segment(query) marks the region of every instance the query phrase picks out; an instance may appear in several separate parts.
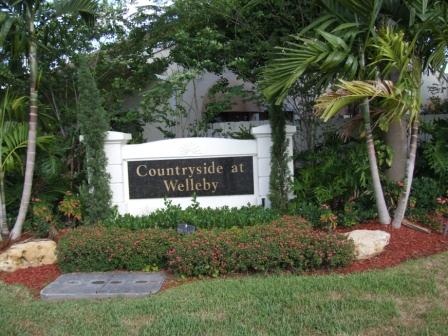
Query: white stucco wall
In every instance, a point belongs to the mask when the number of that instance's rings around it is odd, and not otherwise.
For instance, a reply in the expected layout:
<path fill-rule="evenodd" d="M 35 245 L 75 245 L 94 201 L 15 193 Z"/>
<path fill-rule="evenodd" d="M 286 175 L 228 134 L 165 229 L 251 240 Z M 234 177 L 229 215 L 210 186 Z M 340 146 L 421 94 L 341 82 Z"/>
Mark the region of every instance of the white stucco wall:
<path fill-rule="evenodd" d="M 445 88 L 448 87 L 448 83 L 447 81 L 443 79 L 439 79 L 438 76 L 431 74 L 425 74 L 423 77 L 423 82 L 421 91 L 422 95 L 422 101 L 424 105 L 427 104 L 432 95 L 429 89 L 430 86 L 437 85 L 445 87 Z M 444 100 L 448 99 L 448 90 L 444 90 L 444 92 L 440 92 L 440 93 L 435 96 L 437 96 Z"/>
<path fill-rule="evenodd" d="M 235 195 L 197 196 L 197 200 L 202 207 L 220 207 L 224 206 L 239 207 L 249 204 L 270 206 L 268 200 L 269 192 L 270 154 L 272 143 L 270 125 L 264 125 L 251 129 L 256 140 L 244 140 L 209 138 L 183 138 L 157 141 L 134 145 L 126 145 L 131 138 L 129 134 L 117 132 L 108 132 L 105 142 L 105 151 L 108 161 L 107 170 L 111 177 L 110 184 L 112 195 L 112 204 L 118 208 L 119 213 L 123 214 L 142 215 L 164 207 L 164 198 L 131 199 L 128 172 L 128 162 L 135 161 L 146 161 L 192 159 L 201 159 L 237 157 L 252 157 L 253 169 L 253 181 L 246 181 L 253 184 L 253 194 Z M 192 194 L 187 197 L 177 197 L 169 199 L 184 208 L 191 205 Z M 289 142 L 288 155 L 292 158 L 292 136 L 295 131 L 295 127 L 287 126 L 286 131 Z M 291 177 L 293 174 L 293 165 L 291 160 L 289 166 Z"/>

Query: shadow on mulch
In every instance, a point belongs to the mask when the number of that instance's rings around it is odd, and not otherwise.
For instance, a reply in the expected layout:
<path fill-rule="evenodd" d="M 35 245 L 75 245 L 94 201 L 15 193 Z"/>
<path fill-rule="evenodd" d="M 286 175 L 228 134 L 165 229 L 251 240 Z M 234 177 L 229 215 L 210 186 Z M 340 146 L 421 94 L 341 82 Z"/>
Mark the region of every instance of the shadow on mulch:
<path fill-rule="evenodd" d="M 313 274 L 328 274 L 334 272 L 344 274 L 369 270 L 374 269 L 382 269 L 398 265 L 402 262 L 411 259 L 428 256 L 448 250 L 448 236 L 443 236 L 439 233 L 434 232 L 429 234 L 411 229 L 403 226 L 399 229 L 393 229 L 389 224 L 388 226 L 373 222 L 362 224 L 346 229 L 338 229 L 337 232 L 345 232 L 357 229 L 377 230 L 381 230 L 391 233 L 390 243 L 380 255 L 366 260 L 357 261 L 346 267 L 332 271 L 322 271 L 310 272 Z M 0 280 L 8 284 L 18 284 L 23 285 L 29 288 L 33 294 L 37 297 L 41 289 L 51 282 L 55 280 L 61 273 L 57 265 L 49 265 L 47 266 L 36 267 L 19 270 L 11 273 L 0 272 Z M 170 275 L 162 289 L 163 290 L 196 280 L 197 279 L 178 279 Z M 295 220 L 290 217 L 285 220 Z"/>

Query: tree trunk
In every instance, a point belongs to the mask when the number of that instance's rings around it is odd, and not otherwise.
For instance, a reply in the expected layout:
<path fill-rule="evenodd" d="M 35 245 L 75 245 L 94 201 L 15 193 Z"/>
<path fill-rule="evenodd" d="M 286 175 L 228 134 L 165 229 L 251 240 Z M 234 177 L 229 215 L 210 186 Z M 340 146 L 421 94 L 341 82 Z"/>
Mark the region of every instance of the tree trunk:
<path fill-rule="evenodd" d="M 411 140 L 410 144 L 409 157 L 407 163 L 405 181 L 405 185 L 401 193 L 396 210 L 395 209 L 394 218 L 392 224 L 393 228 L 400 228 L 404 217 L 407 206 L 412 184 L 413 176 L 415 165 L 418 137 L 419 121 L 415 119 L 412 124 L 411 135 Z"/>
<path fill-rule="evenodd" d="M 5 238 L 9 236 L 9 232 L 7 224 L 6 202 L 4 186 L 4 172 L 0 170 L 0 242 L 5 236 Z"/>
<path fill-rule="evenodd" d="M 369 101 L 366 97 L 360 107 L 364 122 L 364 127 L 366 134 L 366 141 L 368 153 L 369 163 L 373 187 L 380 224 L 390 224 L 391 219 L 388 210 L 385 200 L 383 191 L 380 179 L 374 144 L 371 126 L 369 105 Z"/>
<path fill-rule="evenodd" d="M 390 168 L 386 172 L 386 176 L 389 180 L 393 182 L 397 182 L 402 181 L 405 177 L 406 166 L 408 149 L 407 142 L 408 141 L 407 136 L 406 126 L 403 120 L 397 119 L 390 124 L 388 132 L 386 133 L 385 140 L 386 144 L 391 148 L 393 154 L 392 159 L 392 164 Z"/>
<path fill-rule="evenodd" d="M 15 240 L 20 237 L 30 202 L 34 170 L 36 150 L 37 125 L 38 111 L 37 73 L 38 72 L 37 61 L 37 47 L 35 37 L 34 17 L 31 8 L 27 8 L 27 20 L 30 40 L 29 55 L 30 77 L 30 105 L 29 126 L 25 173 L 23 190 L 21 200 L 19 211 L 14 227 L 11 232 L 10 236 L 11 240 Z"/>

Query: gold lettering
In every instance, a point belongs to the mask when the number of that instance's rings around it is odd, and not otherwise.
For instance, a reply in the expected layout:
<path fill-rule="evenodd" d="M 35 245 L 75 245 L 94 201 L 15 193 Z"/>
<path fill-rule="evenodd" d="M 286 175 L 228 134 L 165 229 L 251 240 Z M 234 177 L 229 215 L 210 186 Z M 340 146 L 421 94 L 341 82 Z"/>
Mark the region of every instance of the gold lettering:
<path fill-rule="evenodd" d="M 187 176 L 191 178 L 192 177 L 194 173 L 194 168 L 196 167 L 187 167 L 190 173 L 190 174 Z"/>
<path fill-rule="evenodd" d="M 215 193 L 219 184 L 219 182 L 211 182 L 213 187 L 212 193 Z"/>
<path fill-rule="evenodd" d="M 215 174 L 215 161 L 212 161 L 212 163 L 208 168 L 207 170 L 208 174 Z"/>
<path fill-rule="evenodd" d="M 179 183 L 177 186 L 177 190 L 181 191 L 182 193 L 185 189 L 185 184 Z"/>
<path fill-rule="evenodd" d="M 231 173 L 238 173 L 238 167 L 235 163 L 234 165 L 232 165 L 231 169 Z"/>
<path fill-rule="evenodd" d="M 150 170 L 149 168 L 148 174 L 152 177 L 156 176 L 157 174 L 156 170 L 152 168 Z"/>
<path fill-rule="evenodd" d="M 180 170 L 179 172 L 180 167 L 178 166 L 175 167 L 176 173 L 176 175 L 179 176 L 180 174 Z"/>
<path fill-rule="evenodd" d="M 167 168 L 167 172 L 166 175 L 169 176 L 173 176 L 174 174 L 174 168 Z"/>
<path fill-rule="evenodd" d="M 223 172 L 223 166 L 219 165 L 218 165 L 216 169 L 216 171 L 218 174 L 222 174 Z"/>
<path fill-rule="evenodd" d="M 202 180 L 203 190 L 207 191 L 211 189 L 211 184 L 208 182 L 207 182 L 206 178 L 203 178 Z"/>
<path fill-rule="evenodd" d="M 242 163 L 240 163 L 239 167 L 240 165 L 240 173 L 243 173 L 244 171 L 243 166 L 244 168 L 244 164 Z"/>
<path fill-rule="evenodd" d="M 196 190 L 199 191 L 204 190 L 200 187 L 202 186 L 201 182 L 197 182 L 195 185 Z"/>
<path fill-rule="evenodd" d="M 182 175 L 186 175 L 186 171 L 188 171 L 188 168 L 186 167 L 182 167 Z"/>
<path fill-rule="evenodd" d="M 174 191 L 176 190 L 178 184 L 178 180 L 163 180 L 165 187 L 167 192 Z"/>
<path fill-rule="evenodd" d="M 186 179 L 185 181 L 186 187 L 186 191 L 194 191 L 193 179 L 189 178 L 191 179 Z"/>
<path fill-rule="evenodd" d="M 144 168 L 147 169 L 147 166 L 145 165 L 139 165 L 136 169 L 136 174 L 141 177 L 149 175 L 147 173 L 147 172 L 144 174 L 140 172 L 140 168 Z"/>

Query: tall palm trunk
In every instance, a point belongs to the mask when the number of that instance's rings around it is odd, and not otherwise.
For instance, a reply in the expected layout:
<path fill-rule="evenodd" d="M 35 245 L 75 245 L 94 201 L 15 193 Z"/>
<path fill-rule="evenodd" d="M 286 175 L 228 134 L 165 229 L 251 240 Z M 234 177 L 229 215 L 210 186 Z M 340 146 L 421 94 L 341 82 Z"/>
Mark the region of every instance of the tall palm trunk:
<path fill-rule="evenodd" d="M 387 225 L 391 223 L 391 219 L 385 200 L 380 178 L 374 143 L 371 124 L 370 111 L 370 103 L 368 98 L 365 98 L 359 107 L 363 118 L 367 149 L 368 153 L 369 164 L 377 210 L 380 223 Z M 360 65 L 364 70 L 365 66 L 365 54 L 364 50 L 360 50 Z"/>
<path fill-rule="evenodd" d="M 31 8 L 27 6 L 27 18 L 28 30 L 30 37 L 29 55 L 30 77 L 30 106 L 29 123 L 28 140 L 24 183 L 19 212 L 14 227 L 11 232 L 10 237 L 12 241 L 20 237 L 30 202 L 33 178 L 35 161 L 36 149 L 37 126 L 38 112 L 37 71 L 38 73 L 37 58 L 37 47 L 35 38 L 34 16 Z"/>
<path fill-rule="evenodd" d="M 392 224 L 393 228 L 400 228 L 404 217 L 411 189 L 415 164 L 418 138 L 419 122 L 417 119 L 412 122 L 411 137 L 409 155 L 407 163 L 405 179 L 405 186 L 401 192 L 397 207 L 394 214 L 394 218 Z"/>
<path fill-rule="evenodd" d="M 387 132 L 385 136 L 385 142 L 391 149 L 393 154 L 392 157 L 391 167 L 386 171 L 386 177 L 389 181 L 396 182 L 402 181 L 405 177 L 406 166 L 408 153 L 408 142 L 406 122 L 401 119 L 397 119 L 392 121 Z"/>
<path fill-rule="evenodd" d="M 9 236 L 9 232 L 7 224 L 6 202 L 4 186 L 4 172 L 0 170 L 0 242 L 5 236 L 5 238 Z"/>
<path fill-rule="evenodd" d="M 371 126 L 369 105 L 369 101 L 366 97 L 360 107 L 363 118 L 364 123 L 364 127 L 366 134 L 366 141 L 368 153 L 369 163 L 373 187 L 380 224 L 390 224 L 391 219 L 388 210 L 385 200 L 383 191 L 380 179 L 374 144 Z"/>

